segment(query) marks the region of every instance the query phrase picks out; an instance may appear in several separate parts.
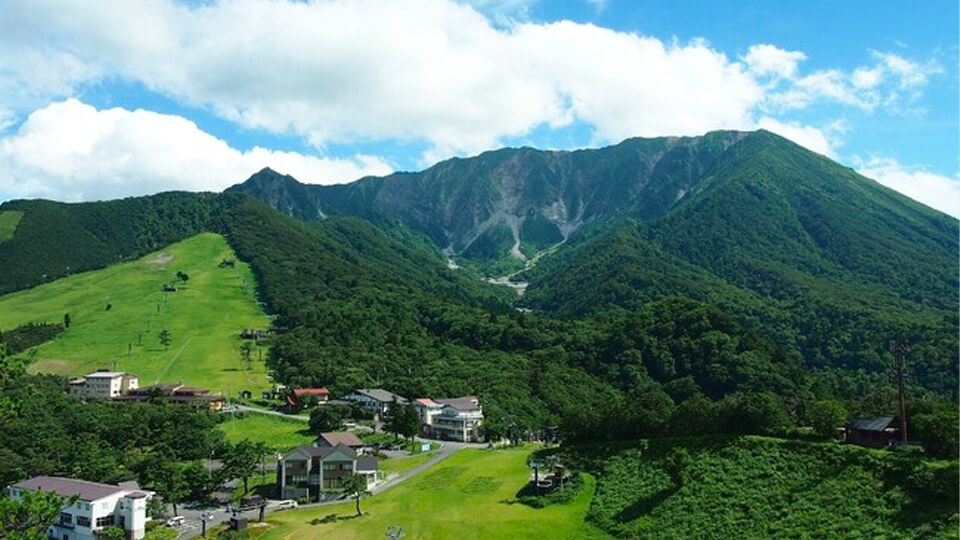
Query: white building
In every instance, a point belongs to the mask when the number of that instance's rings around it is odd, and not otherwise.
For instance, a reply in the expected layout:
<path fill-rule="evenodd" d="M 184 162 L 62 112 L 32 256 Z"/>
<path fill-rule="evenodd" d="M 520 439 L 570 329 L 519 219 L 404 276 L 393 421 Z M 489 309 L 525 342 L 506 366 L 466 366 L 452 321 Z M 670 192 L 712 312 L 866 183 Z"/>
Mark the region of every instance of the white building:
<path fill-rule="evenodd" d="M 364 408 L 373 413 L 379 418 L 383 418 L 384 415 L 394 401 L 401 405 L 407 404 L 407 400 L 402 397 L 383 389 L 359 389 L 339 399 L 345 401 L 356 402 L 362 405 Z"/>
<path fill-rule="evenodd" d="M 118 372 L 100 371 L 88 374 L 82 378 L 70 381 L 70 394 L 75 397 L 97 399 L 110 399 L 118 397 L 138 388 L 138 379 L 136 375 L 125 372 Z"/>
<path fill-rule="evenodd" d="M 458 398 L 432 400 L 427 398 L 418 399 L 414 402 L 420 414 L 423 433 L 427 436 L 443 439 L 467 442 L 478 442 L 482 440 L 479 429 L 483 421 L 483 412 L 478 399 L 472 395 Z"/>
<path fill-rule="evenodd" d="M 39 476 L 10 486 L 10 497 L 15 500 L 22 498 L 24 491 L 38 491 L 53 492 L 67 498 L 77 496 L 77 500 L 74 504 L 63 507 L 58 521 L 47 530 L 48 538 L 60 540 L 96 540 L 96 534 L 103 529 L 114 525 L 125 530 L 129 539 L 138 540 L 144 537 L 147 518 L 146 511 L 148 500 L 153 496 L 152 492 L 137 489 L 136 484 L 132 482 L 117 486 L 59 477 Z"/>

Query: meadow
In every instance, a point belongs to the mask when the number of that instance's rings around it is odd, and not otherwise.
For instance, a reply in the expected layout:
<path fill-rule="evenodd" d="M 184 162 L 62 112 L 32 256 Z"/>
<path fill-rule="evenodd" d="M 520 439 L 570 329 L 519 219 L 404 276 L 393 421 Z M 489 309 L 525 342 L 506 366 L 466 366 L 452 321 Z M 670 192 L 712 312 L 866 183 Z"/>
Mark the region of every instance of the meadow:
<path fill-rule="evenodd" d="M 351 539 L 383 538 L 389 525 L 402 527 L 407 540 L 421 539 L 562 538 L 606 538 L 603 534 L 584 523 L 594 487 L 594 479 L 588 476 L 584 490 L 570 503 L 536 510 L 517 502 L 516 495 L 529 479 L 530 471 L 526 462 L 531 450 L 522 448 L 505 450 L 463 450 L 417 476 L 390 490 L 362 501 L 363 516 L 355 517 L 355 503 L 274 513 L 268 518 L 274 528 L 259 538 L 266 540 L 289 540 L 318 538 Z"/>
<path fill-rule="evenodd" d="M 0 243 L 12 238 L 23 215 L 23 212 L 19 211 L 0 211 Z"/>
<path fill-rule="evenodd" d="M 317 437 L 310 432 L 307 422 L 286 419 L 268 415 L 250 413 L 229 419 L 217 425 L 217 429 L 223 432 L 228 442 L 235 444 L 243 440 L 265 443 L 271 451 L 283 453 L 298 447 L 311 445 Z"/>
<path fill-rule="evenodd" d="M 100 270 L 73 275 L 27 290 L 0 296 L 0 330 L 10 329 L 24 323 L 37 322 L 61 323 L 68 312 L 71 320 L 69 328 L 57 338 L 26 353 L 31 361 L 30 371 L 55 373 L 75 377 L 102 368 L 128 371 L 139 375 L 141 386 L 161 382 L 181 382 L 235 395 L 238 390 L 258 391 L 270 387 L 261 357 L 267 353 L 266 347 L 253 349 L 250 366 L 241 358 L 239 332 L 244 327 L 267 328 L 271 322 L 256 302 L 253 274 L 248 266 L 239 261 L 232 267 L 218 267 L 221 260 L 235 256 L 222 236 L 208 233 L 190 238 L 134 261 L 120 263 Z M 170 343 L 165 347 L 158 338 L 164 329 L 169 333 Z M 164 284 L 176 284 L 177 292 L 163 292 Z M 176 272 L 186 273 L 187 282 L 178 282 Z"/>

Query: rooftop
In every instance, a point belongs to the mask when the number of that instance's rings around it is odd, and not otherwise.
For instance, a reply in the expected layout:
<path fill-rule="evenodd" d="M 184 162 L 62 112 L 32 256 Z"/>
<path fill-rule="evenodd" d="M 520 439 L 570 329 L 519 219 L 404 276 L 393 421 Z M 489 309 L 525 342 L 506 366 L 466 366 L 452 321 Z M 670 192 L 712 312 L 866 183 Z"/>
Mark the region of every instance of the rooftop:
<path fill-rule="evenodd" d="M 80 500 L 92 502 L 127 490 L 118 486 L 60 477 L 38 476 L 15 484 L 10 487 L 33 491 L 39 491 L 54 492 L 65 497 L 70 497 L 77 495 Z"/>
<path fill-rule="evenodd" d="M 359 389 L 354 392 L 356 393 L 365 395 L 377 401 L 381 402 L 390 403 L 395 399 L 400 403 L 405 403 L 408 401 L 402 397 L 383 389 L 378 388 L 376 389 Z"/>
<path fill-rule="evenodd" d="M 330 446 L 334 446 L 341 444 L 351 447 L 358 446 L 363 446 L 364 443 L 353 433 L 349 432 L 329 432 L 320 434 L 319 440 L 323 440 Z"/>
<path fill-rule="evenodd" d="M 135 376 L 134 374 L 126 372 L 102 371 L 98 371 L 85 375 L 85 378 L 113 378 L 125 376 Z"/>
<path fill-rule="evenodd" d="M 892 416 L 882 416 L 884 417 L 866 418 L 856 418 L 851 420 L 848 425 L 848 428 L 863 431 L 882 431 L 890 427 L 898 427 L 897 424 L 896 418 Z"/>
<path fill-rule="evenodd" d="M 435 401 L 445 406 L 449 406 L 459 411 L 471 411 L 480 409 L 479 400 L 474 396 L 464 396 L 459 398 L 439 399 Z"/>

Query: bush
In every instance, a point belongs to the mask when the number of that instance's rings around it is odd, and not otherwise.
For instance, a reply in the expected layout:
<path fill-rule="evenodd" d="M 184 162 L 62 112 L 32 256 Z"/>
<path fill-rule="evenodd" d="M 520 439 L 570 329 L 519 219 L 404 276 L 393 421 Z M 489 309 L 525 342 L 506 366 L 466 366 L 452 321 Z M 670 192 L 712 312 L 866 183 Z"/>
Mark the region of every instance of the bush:
<path fill-rule="evenodd" d="M 581 473 L 573 473 L 571 477 L 565 480 L 562 488 L 557 488 L 540 495 L 538 495 L 535 487 L 530 483 L 526 484 L 517 495 L 518 502 L 534 508 L 542 508 L 556 504 L 565 504 L 571 502 L 580 492 L 584 486 L 584 482 Z"/>

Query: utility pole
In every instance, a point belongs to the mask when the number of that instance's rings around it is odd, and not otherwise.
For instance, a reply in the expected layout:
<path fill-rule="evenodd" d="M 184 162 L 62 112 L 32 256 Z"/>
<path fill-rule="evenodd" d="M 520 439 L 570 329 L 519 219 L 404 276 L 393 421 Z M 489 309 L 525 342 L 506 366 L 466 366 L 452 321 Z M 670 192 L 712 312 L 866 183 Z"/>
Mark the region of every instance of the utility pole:
<path fill-rule="evenodd" d="M 897 380 L 898 388 L 901 442 L 906 443 L 908 439 L 904 384 L 906 375 L 904 364 L 904 358 L 908 350 L 908 346 L 903 341 L 893 340 L 889 345 L 894 357 L 894 374 Z"/>

